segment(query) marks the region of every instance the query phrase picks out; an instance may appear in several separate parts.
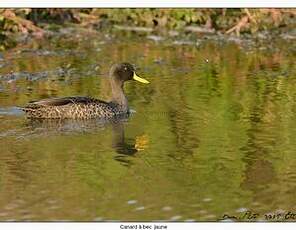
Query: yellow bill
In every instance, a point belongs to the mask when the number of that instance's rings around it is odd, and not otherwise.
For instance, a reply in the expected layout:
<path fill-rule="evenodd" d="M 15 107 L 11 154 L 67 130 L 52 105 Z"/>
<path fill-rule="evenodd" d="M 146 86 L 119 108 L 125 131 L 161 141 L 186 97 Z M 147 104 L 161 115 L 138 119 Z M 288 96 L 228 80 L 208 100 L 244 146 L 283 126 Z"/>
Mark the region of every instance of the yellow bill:
<path fill-rule="evenodd" d="M 148 81 L 147 80 L 140 77 L 136 75 L 136 74 L 134 71 L 133 78 L 133 79 L 142 83 L 148 84 L 150 82 Z"/>

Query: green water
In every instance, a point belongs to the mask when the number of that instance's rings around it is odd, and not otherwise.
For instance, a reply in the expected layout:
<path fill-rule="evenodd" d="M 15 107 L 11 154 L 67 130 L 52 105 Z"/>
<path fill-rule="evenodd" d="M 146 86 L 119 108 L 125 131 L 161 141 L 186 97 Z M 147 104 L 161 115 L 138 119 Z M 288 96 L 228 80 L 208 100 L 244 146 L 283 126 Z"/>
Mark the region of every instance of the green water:
<path fill-rule="evenodd" d="M 208 39 L 195 44 L 183 44 L 163 41 L 157 42 L 144 38 L 132 37 L 128 39 L 88 34 L 66 34 L 47 40 L 36 40 L 2 53 L 0 61 L 0 147 L 0 220 L 80 220 L 84 221 L 131 220 L 218 221 L 224 214 L 239 215 L 247 210 L 260 214 L 259 220 L 264 220 L 265 213 L 285 213 L 289 211 L 296 213 L 295 193 L 296 189 L 296 104 L 295 41 L 276 41 L 272 44 L 258 45 L 239 44 L 229 41 Z M 88 122 L 29 122 L 17 107 L 25 104 L 29 101 L 43 98 L 76 95 L 88 95 L 108 100 L 110 90 L 107 75 L 111 63 L 123 61 L 131 62 L 137 66 L 139 75 L 150 81 L 149 86 L 129 81 L 125 87 L 130 107 L 135 111 L 130 118 L 116 123 Z"/>

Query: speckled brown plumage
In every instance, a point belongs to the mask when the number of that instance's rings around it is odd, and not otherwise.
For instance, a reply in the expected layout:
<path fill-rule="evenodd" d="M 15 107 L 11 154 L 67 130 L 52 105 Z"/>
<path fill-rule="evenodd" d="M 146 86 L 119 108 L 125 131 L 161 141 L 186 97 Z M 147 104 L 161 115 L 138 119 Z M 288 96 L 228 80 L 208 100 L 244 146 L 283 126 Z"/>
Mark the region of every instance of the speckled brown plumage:
<path fill-rule="evenodd" d="M 148 81 L 137 76 L 132 65 L 128 63 L 114 64 L 110 70 L 110 78 L 109 76 L 112 92 L 112 101 L 107 102 L 88 97 L 70 97 L 46 99 L 31 102 L 21 109 L 26 113 L 28 118 L 49 119 L 81 119 L 104 118 L 111 118 L 129 113 L 129 110 L 127 100 L 124 94 L 123 86 L 125 81 L 131 80 L 133 79 L 143 83 L 149 83 Z"/>
<path fill-rule="evenodd" d="M 47 99 L 35 102 L 29 103 L 26 107 L 22 108 L 24 112 L 25 111 L 28 118 L 53 119 L 90 119 L 99 117 L 102 118 L 110 118 L 122 114 L 129 112 L 121 108 L 121 106 L 113 102 L 108 103 L 100 100 L 86 97 L 68 97 L 66 98 L 59 98 Z"/>

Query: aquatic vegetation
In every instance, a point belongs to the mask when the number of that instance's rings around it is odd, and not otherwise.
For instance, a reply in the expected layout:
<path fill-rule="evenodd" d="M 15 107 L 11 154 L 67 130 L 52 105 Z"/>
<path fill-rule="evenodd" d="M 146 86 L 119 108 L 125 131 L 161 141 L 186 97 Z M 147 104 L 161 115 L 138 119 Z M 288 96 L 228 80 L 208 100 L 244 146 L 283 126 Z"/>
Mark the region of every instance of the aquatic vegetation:
<path fill-rule="evenodd" d="M 172 29 L 181 29 L 186 26 L 193 25 L 201 26 L 210 29 L 214 29 L 218 31 L 230 33 L 234 30 L 239 34 L 240 31 L 244 31 L 253 33 L 259 30 L 271 28 L 277 28 L 280 26 L 286 26 L 291 23 L 295 22 L 295 16 L 296 12 L 295 10 L 281 9 L 111 9 L 96 9 L 91 12 L 91 14 L 100 16 L 100 18 L 107 19 L 116 24 L 124 24 L 149 27 L 149 26 L 156 27 L 154 26 Z"/>
<path fill-rule="evenodd" d="M 185 32 L 200 33 L 217 32 L 225 34 L 230 34 L 234 33 L 238 36 L 242 33 L 255 33 L 259 31 L 271 31 L 283 28 L 295 28 L 295 21 L 296 9 L 152 9 L 148 9 L 0 9 L 0 42 L 1 40 L 0 50 L 12 46 L 12 42 L 8 43 L 7 40 L 13 40 L 10 35 L 15 33 L 28 34 L 39 37 L 43 37 L 46 31 L 54 31 L 64 27 L 77 26 L 84 28 L 99 30 L 110 29 L 115 25 L 139 27 L 152 28 L 157 31 L 162 31 L 181 30 Z"/>

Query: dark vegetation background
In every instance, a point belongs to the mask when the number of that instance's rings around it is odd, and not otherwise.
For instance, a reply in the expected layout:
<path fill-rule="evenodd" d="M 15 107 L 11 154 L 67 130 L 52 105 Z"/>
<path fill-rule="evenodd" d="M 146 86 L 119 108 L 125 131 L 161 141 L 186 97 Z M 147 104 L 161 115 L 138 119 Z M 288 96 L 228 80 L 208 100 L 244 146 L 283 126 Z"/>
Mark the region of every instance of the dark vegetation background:
<path fill-rule="evenodd" d="M 276 32 L 283 29 L 291 29 L 295 28 L 295 21 L 296 9 L 269 9 L 265 8 L 263 9 L 0 9 L 0 50 L 16 45 L 17 41 L 14 36 L 19 34 L 40 37 L 44 37 L 48 31 L 55 31 L 69 26 L 73 26 L 90 29 L 103 30 L 108 30 L 116 26 L 133 27 L 137 29 L 159 31 L 159 32 L 175 30 L 189 32 L 202 32 L 240 35 L 245 34 L 253 34 L 261 31 Z"/>

